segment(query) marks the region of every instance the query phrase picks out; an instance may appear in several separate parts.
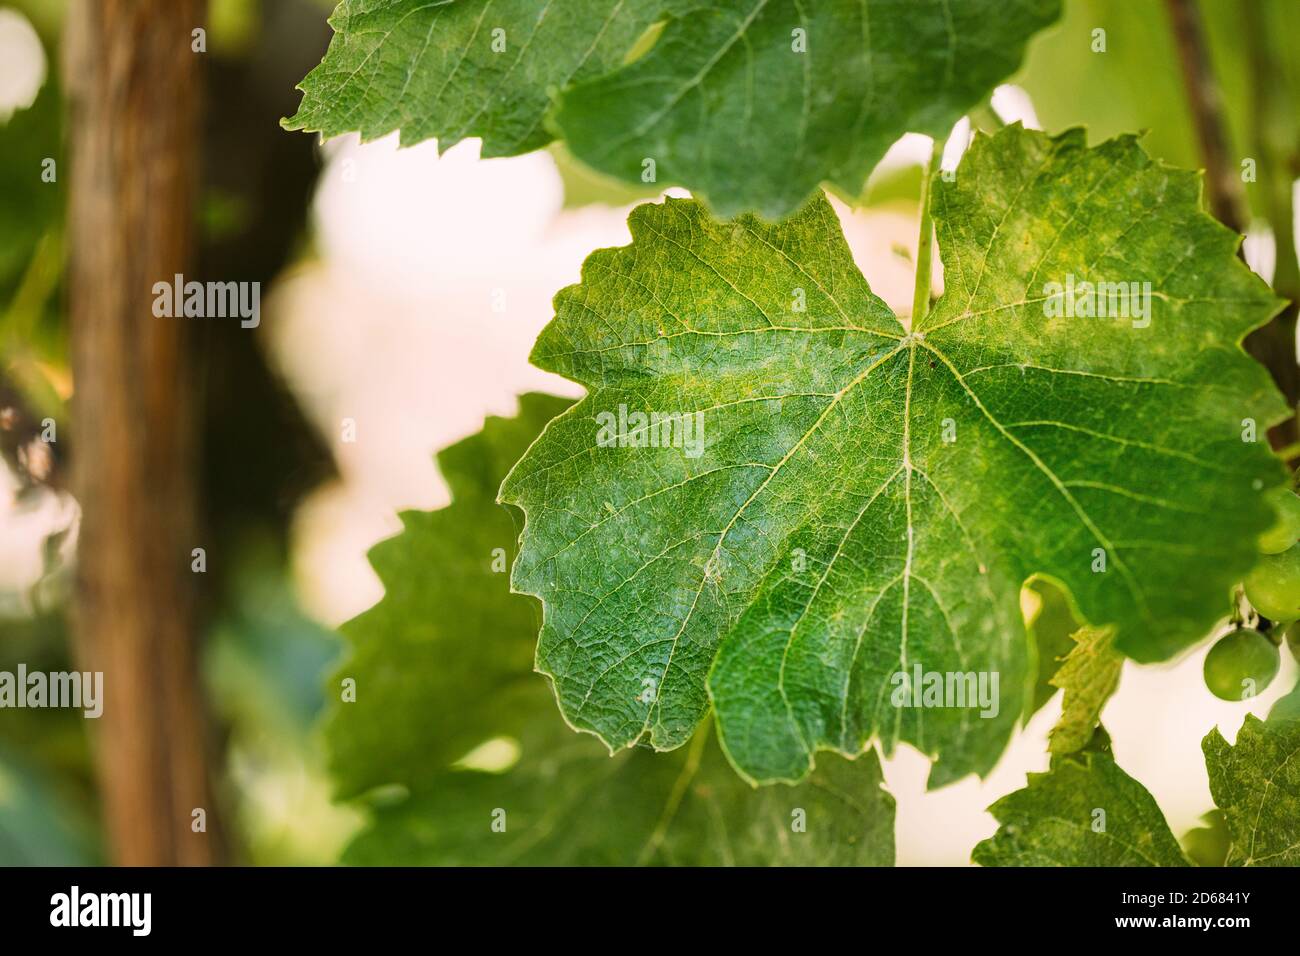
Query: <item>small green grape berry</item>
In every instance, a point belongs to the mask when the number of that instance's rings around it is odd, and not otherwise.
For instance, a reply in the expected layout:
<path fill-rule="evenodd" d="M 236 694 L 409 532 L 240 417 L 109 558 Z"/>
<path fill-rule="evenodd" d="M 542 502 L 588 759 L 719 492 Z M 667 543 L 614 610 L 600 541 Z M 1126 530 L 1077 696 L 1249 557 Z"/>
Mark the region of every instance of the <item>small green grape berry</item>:
<path fill-rule="evenodd" d="M 1284 552 L 1262 556 L 1256 565 L 1246 576 L 1244 582 L 1245 595 L 1252 605 L 1261 615 L 1274 621 L 1292 622 L 1300 619 L 1300 547 L 1293 547 Z"/>
<path fill-rule="evenodd" d="M 1215 696 L 1227 701 L 1239 701 L 1254 696 L 1266 688 L 1278 672 L 1280 661 L 1280 654 L 1277 647 L 1267 636 L 1252 628 L 1239 628 L 1222 637 L 1211 649 L 1205 658 L 1203 672 L 1205 684 Z"/>
<path fill-rule="evenodd" d="M 1262 534 L 1258 540 L 1258 547 L 1261 552 L 1267 554 L 1275 554 L 1283 552 L 1295 545 L 1300 538 L 1300 497 L 1288 488 L 1282 487 L 1273 490 L 1265 496 L 1276 512 L 1276 522 L 1270 529 Z"/>
<path fill-rule="evenodd" d="M 1300 662 L 1300 621 L 1289 625 L 1286 630 L 1285 635 L 1286 643 L 1293 657 L 1298 662 Z"/>

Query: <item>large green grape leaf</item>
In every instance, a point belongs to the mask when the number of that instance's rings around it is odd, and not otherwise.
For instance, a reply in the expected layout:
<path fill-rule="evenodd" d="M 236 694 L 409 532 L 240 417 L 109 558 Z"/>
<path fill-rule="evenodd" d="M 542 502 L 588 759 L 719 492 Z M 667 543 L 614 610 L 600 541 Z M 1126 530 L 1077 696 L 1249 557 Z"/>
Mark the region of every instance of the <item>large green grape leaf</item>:
<path fill-rule="evenodd" d="M 1232 842 L 1226 865 L 1300 866 L 1300 758 L 1300 718 L 1261 720 L 1248 715 L 1231 747 L 1216 729 L 1205 738 L 1202 745 L 1208 769 L 1212 794 L 1217 805 L 1225 812 Z"/>
<path fill-rule="evenodd" d="M 640 206 L 630 216 L 633 244 L 591 255 L 580 283 L 560 292 L 532 360 L 589 388 L 589 396 L 551 423 L 504 483 L 501 496 L 528 516 L 513 585 L 545 603 L 537 666 L 552 676 L 565 718 L 617 748 L 645 740 L 660 750 L 682 745 L 713 703 L 724 749 L 752 780 L 799 780 L 820 748 L 853 755 L 876 733 L 889 751 L 901 739 L 938 758 L 932 785 L 992 767 L 1023 704 L 1030 658 L 1017 598 L 1023 581 L 1039 572 L 1065 584 L 1088 621 L 1116 627 L 1118 649 L 1140 660 L 1161 660 L 1200 638 L 1222 612 L 1230 586 L 1255 559 L 1253 537 L 1271 521 L 1258 490 L 1281 483 L 1284 471 L 1263 444 L 1242 441 L 1243 419 L 1270 425 L 1286 413 L 1266 373 L 1239 349 L 1241 337 L 1276 313 L 1279 303 L 1234 255 L 1238 239 L 1200 210 L 1198 177 L 1151 162 L 1131 136 L 1088 149 L 1079 129 L 1056 137 L 1012 127 L 972 144 L 953 182 L 936 181 L 932 201 L 947 290 L 914 331 L 873 294 L 852 260 L 830 205 L 820 196 L 783 224 L 714 221 L 692 200 Z M 1149 320 L 1048 317 L 1045 283 L 1075 281 L 1150 282 Z M 916 698 L 894 692 L 917 672 L 999 679 L 998 708 L 909 706 Z M 681 413 L 668 436 L 625 416 Z"/>
<path fill-rule="evenodd" d="M 775 218 L 793 211 L 824 180 L 856 196 L 870 171 L 892 142 L 907 130 L 939 135 L 1018 66 L 1027 38 L 1059 16 L 1059 0 L 574 0 L 540 3 L 531 0 L 344 0 L 330 19 L 337 33 L 323 62 L 303 81 L 304 102 L 286 126 L 333 135 L 358 129 L 366 140 L 400 128 L 403 144 L 437 137 L 443 150 L 469 135 L 483 137 L 483 156 L 513 155 L 540 147 L 557 131 L 579 159 L 622 180 L 642 181 L 652 159 L 657 182 L 682 184 L 704 195 L 723 216 L 750 209 Z M 658 29 L 647 52 L 643 35 L 652 24 Z"/>
<path fill-rule="evenodd" d="M 640 749 L 611 757 L 596 741 L 573 733 L 558 716 L 548 683 L 531 669 L 538 620 L 535 601 L 509 592 L 505 563 L 514 556 L 517 528 L 511 513 L 493 501 L 500 480 L 549 419 L 570 404 L 563 399 L 525 394 L 516 419 L 489 419 L 482 432 L 440 453 L 439 464 L 454 497 L 451 506 L 432 513 L 406 512 L 403 533 L 376 546 L 370 557 L 386 591 L 384 600 L 343 627 L 352 655 L 337 672 L 326 736 L 338 797 L 354 798 L 373 793 L 370 824 L 348 849 L 344 861 L 360 864 L 580 863 L 757 864 L 893 864 L 893 810 L 876 757 L 825 762 L 802 787 L 755 790 L 736 777 L 705 727 L 689 747 L 671 755 Z M 345 678 L 355 681 L 355 701 L 338 700 Z M 499 754 L 514 747 L 518 759 L 502 768 Z"/>
<path fill-rule="evenodd" d="M 1187 866 L 1187 861 L 1154 800 L 1142 785 L 1122 771 L 1108 753 L 1087 752 L 1058 760 L 1048 773 L 1028 774 L 1028 786 L 1001 799 L 989 809 L 1002 826 L 996 835 L 976 846 L 972 859 L 983 866 Z"/>

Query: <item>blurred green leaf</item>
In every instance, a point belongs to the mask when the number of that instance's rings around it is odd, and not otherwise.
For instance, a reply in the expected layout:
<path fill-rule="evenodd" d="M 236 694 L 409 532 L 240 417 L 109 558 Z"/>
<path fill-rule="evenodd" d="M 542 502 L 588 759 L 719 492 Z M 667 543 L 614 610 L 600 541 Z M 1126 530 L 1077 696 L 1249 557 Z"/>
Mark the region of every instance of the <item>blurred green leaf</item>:
<path fill-rule="evenodd" d="M 1181 840 L 1182 847 L 1189 858 L 1198 866 L 1219 867 L 1225 865 L 1231 842 L 1225 814 L 1221 810 L 1215 809 L 1203 815 L 1202 820 L 1205 825 L 1188 831 Z"/>
<path fill-rule="evenodd" d="M 323 708 L 322 680 L 338 654 L 340 641 L 335 633 L 312 620 L 300 610 L 282 570 L 247 555 L 237 564 L 240 570 L 233 592 L 207 641 L 204 666 L 215 698 L 228 719 L 246 728 L 305 737 L 317 721 Z"/>
<path fill-rule="evenodd" d="M 55 76 L 58 64 L 51 45 L 46 44 L 47 77 L 34 102 L 0 124 L 0 377 L 15 385 L 36 416 L 62 415 L 66 390 L 66 331 L 56 306 L 63 265 L 62 223 L 68 170 L 62 153 L 62 102 Z"/>
<path fill-rule="evenodd" d="M 1093 143 L 1135 131 L 1145 131 L 1143 146 L 1151 155 L 1181 167 L 1203 167 L 1165 3 L 1140 0 L 1067 0 L 1061 23 L 1037 36 L 1029 47 L 1023 68 L 1012 81 L 1027 90 L 1043 128 L 1053 131 L 1086 124 Z M 1244 29 L 1242 0 L 1199 0 L 1213 74 L 1222 94 L 1222 112 L 1232 157 L 1238 162 L 1248 156 L 1265 163 L 1256 153 L 1252 130 L 1260 105 L 1253 91 L 1250 71 L 1258 65 L 1248 29 Z M 1270 44 L 1281 73 L 1266 79 L 1289 106 L 1279 114 L 1289 120 L 1289 129 L 1271 133 L 1287 141 L 1294 155 L 1300 123 L 1300 60 L 1294 55 L 1293 40 L 1300 35 L 1300 4 L 1292 0 L 1248 0 L 1263 24 L 1264 42 Z M 1245 183 L 1245 191 L 1255 212 L 1265 211 L 1267 199 L 1254 183 Z M 1094 52 L 1099 30 L 1104 32 L 1105 52 Z"/>
<path fill-rule="evenodd" d="M 1296 686 L 1288 693 L 1274 702 L 1267 717 L 1269 721 L 1277 720 L 1296 719 L 1300 718 L 1300 682 L 1297 682 Z"/>
<path fill-rule="evenodd" d="M 0 121 L 0 232 L 0 305 L 8 306 L 10 298 L 28 266 L 37 244 L 48 231 L 60 223 L 65 201 L 67 168 L 63 160 L 61 136 L 62 124 L 62 101 L 56 80 L 57 64 L 52 48 L 45 47 L 47 77 L 32 104 L 13 113 L 6 122 Z"/>
<path fill-rule="evenodd" d="M 1025 585 L 1037 599 L 1037 608 L 1026 624 L 1028 634 L 1035 648 L 1038 667 L 1033 691 L 1029 703 L 1027 716 L 1037 712 L 1060 689 L 1050 681 L 1074 646 L 1072 636 L 1081 625 L 1070 606 L 1068 596 L 1058 585 L 1044 579 L 1036 578 Z"/>
<path fill-rule="evenodd" d="M 1067 0 L 1061 22 L 1037 36 L 1029 46 L 1023 67 L 1013 80 L 1030 94 L 1036 114 L 1045 129 L 1055 131 L 1085 124 L 1090 140 L 1095 143 L 1123 134 L 1146 130 L 1142 145 L 1153 156 L 1184 168 L 1198 168 L 1200 164 L 1164 3 L 1143 0 Z M 1104 41 L 1106 52 L 1092 52 L 1099 41 Z M 1103 38 L 1093 34 L 1098 30 L 1105 31 Z"/>
<path fill-rule="evenodd" d="M 100 863 L 94 824 L 77 804 L 63 797 L 43 772 L 5 750 L 0 749 L 0 866 L 88 866 Z"/>
<path fill-rule="evenodd" d="M 482 432 L 440 453 L 438 462 L 454 496 L 451 506 L 432 513 L 405 512 L 403 533 L 376 546 L 370 558 L 387 591 L 383 601 L 343 627 L 354 654 L 337 673 L 330 692 L 337 700 L 344 678 L 355 679 L 356 702 L 335 702 L 326 732 L 341 797 L 370 793 L 372 821 L 343 858 L 353 864 L 891 864 L 893 860 L 893 799 L 883 790 L 879 762 L 873 752 L 854 762 L 828 759 L 803 786 L 753 789 L 738 778 L 705 728 L 688 747 L 668 755 L 640 749 L 611 756 L 598 742 L 563 725 L 545 680 L 531 669 L 537 622 L 535 601 L 509 592 L 505 570 L 514 555 L 517 527 L 509 511 L 493 501 L 499 480 L 549 419 L 569 405 L 568 400 L 525 394 L 517 419 L 489 418 Z"/>

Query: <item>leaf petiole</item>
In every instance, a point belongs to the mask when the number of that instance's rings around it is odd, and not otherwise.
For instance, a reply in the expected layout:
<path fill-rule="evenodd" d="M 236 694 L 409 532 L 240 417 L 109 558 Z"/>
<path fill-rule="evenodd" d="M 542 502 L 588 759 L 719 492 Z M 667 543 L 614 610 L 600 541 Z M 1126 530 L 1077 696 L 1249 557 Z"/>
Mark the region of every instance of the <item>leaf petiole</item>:
<path fill-rule="evenodd" d="M 931 256 L 933 241 L 933 223 L 930 208 L 930 188 L 934 172 L 938 169 L 942 154 L 942 144 L 935 139 L 929 162 L 922 169 L 920 230 L 917 249 L 913 304 L 910 325 L 914 331 L 928 312 L 931 296 Z"/>

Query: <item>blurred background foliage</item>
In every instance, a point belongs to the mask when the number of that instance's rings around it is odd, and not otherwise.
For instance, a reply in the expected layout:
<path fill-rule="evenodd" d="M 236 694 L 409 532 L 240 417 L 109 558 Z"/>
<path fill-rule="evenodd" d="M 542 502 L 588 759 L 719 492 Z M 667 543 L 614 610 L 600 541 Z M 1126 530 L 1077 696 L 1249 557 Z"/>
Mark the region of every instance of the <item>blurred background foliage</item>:
<path fill-rule="evenodd" d="M 263 864 L 334 863 L 364 822 L 361 812 L 333 803 L 320 730 L 326 683 L 343 646 L 332 628 L 379 596 L 362 556 L 374 540 L 396 530 L 395 518 L 349 542 L 352 576 L 366 578 L 347 615 L 322 612 L 296 557 L 307 511 L 320 520 L 317 491 L 348 480 L 350 465 L 333 431 L 342 385 L 291 373 L 288 349 L 329 367 L 328 337 L 337 351 L 402 349 L 384 324 L 360 325 L 342 347 L 338 332 L 287 313 L 311 307 L 289 291 L 321 263 L 321 169 L 359 156 L 278 126 L 297 106 L 296 84 L 320 59 L 329 38 L 327 0 L 211 0 L 207 30 L 198 275 L 261 282 L 273 295 L 256 336 L 233 324 L 205 323 L 200 340 L 202 430 L 201 499 L 213 562 L 201 585 L 207 628 L 202 667 L 221 743 L 220 788 L 236 861 Z M 65 611 L 77 511 L 62 481 L 67 451 L 77 446 L 62 294 L 64 181 L 57 49 L 67 9 L 64 0 L 0 0 L 0 80 L 18 61 L 10 55 L 28 30 L 44 50 L 44 78 L 26 104 L 0 111 L 0 668 L 73 669 Z M 972 118 L 977 127 L 1018 119 L 1052 131 L 1086 124 L 1091 142 L 1143 129 L 1150 154 L 1180 167 L 1202 165 L 1164 4 L 1158 0 L 1067 0 L 1062 21 L 1035 39 L 1019 75 Z M 1289 0 L 1201 0 L 1215 75 L 1221 85 L 1232 155 L 1258 157 L 1262 175 L 1244 191 L 1250 229 L 1294 247 L 1292 192 L 1300 124 L 1300 2 Z M 91 753 L 95 726 L 69 710 L 0 711 L 0 865 L 104 862 Z M 609 182 L 553 146 L 548 150 L 560 208 L 547 210 L 540 186 L 510 194 L 509 221 L 486 222 L 506 244 L 533 228 L 540 246 L 571 248 L 574 265 L 593 247 L 621 241 L 623 206 L 658 194 Z M 890 268 L 902 269 L 901 294 L 910 295 L 909 250 L 891 235 L 910 236 L 921 184 L 916 160 L 905 149 L 884 161 L 855 202 Z M 1060 593 L 1039 581 L 1025 599 L 1041 663 L 1031 709 L 1043 708 L 1056 690 L 1047 683 L 1076 623 Z M 528 295 L 533 331 L 549 317 L 545 304 L 564 281 L 547 274 Z M 392 290 L 376 284 L 361 301 L 367 314 L 395 308 Z M 35 441 L 48 417 L 57 423 L 58 441 L 39 450 Z M 500 388 L 513 395 L 535 384 L 501 372 Z M 437 230 L 467 230 L 464 220 L 426 223 L 431 244 Z M 433 492 L 399 503 L 427 508 L 438 502 Z M 346 286 L 317 283 L 317 296 L 331 297 Z M 40 180 L 46 159 L 56 162 L 56 181 Z M 1105 56 L 1093 51 L 1097 29 L 1105 30 Z M 451 438 L 477 430 L 455 418 Z M 548 224 L 565 209 L 568 232 Z M 409 402 L 403 413 L 415 420 L 422 406 Z M 371 389 L 400 388 L 374 378 Z M 529 337 L 516 335 L 521 360 Z M 529 157 L 508 161 L 532 170 Z"/>
<path fill-rule="evenodd" d="M 223 555 L 203 578 L 201 599 L 209 622 L 203 672 L 218 716 L 226 765 L 221 785 L 236 818 L 235 859 L 261 863 L 330 863 L 340 840 L 327 837 L 341 815 L 330 809 L 314 727 L 326 668 L 337 652 L 337 638 L 299 609 L 288 576 L 290 522 L 302 495 L 335 473 L 330 450 L 302 413 L 255 338 L 214 322 L 200 332 L 202 455 L 200 498 L 212 553 Z M 0 584 L 0 669 L 72 670 L 66 611 L 66 538 L 75 533 L 75 506 L 64 492 L 63 461 L 77 441 L 67 402 L 72 392 L 61 290 L 64 183 L 57 49 L 67 4 L 46 0 L 2 4 L 34 27 L 44 52 L 44 81 L 35 100 L 0 125 L 0 405 L 8 416 L 1 437 L 12 507 L 1 515 L 7 572 Z M 315 63 L 328 38 L 324 5 L 304 0 L 214 0 L 207 27 L 206 83 L 197 273 L 270 284 L 287 264 L 311 253 L 306 222 L 320 160 L 313 140 L 284 134 L 277 121 L 296 104 L 295 82 Z M 102 860 L 92 765 L 93 723 L 59 710 L 6 710 L 0 722 L 0 863 L 46 864 Z M 31 442 L 48 416 L 58 424 L 53 460 L 34 463 Z M 39 569 L 22 568 L 19 546 L 44 533 Z M 40 179 L 46 157 L 57 162 L 54 182 Z"/>

